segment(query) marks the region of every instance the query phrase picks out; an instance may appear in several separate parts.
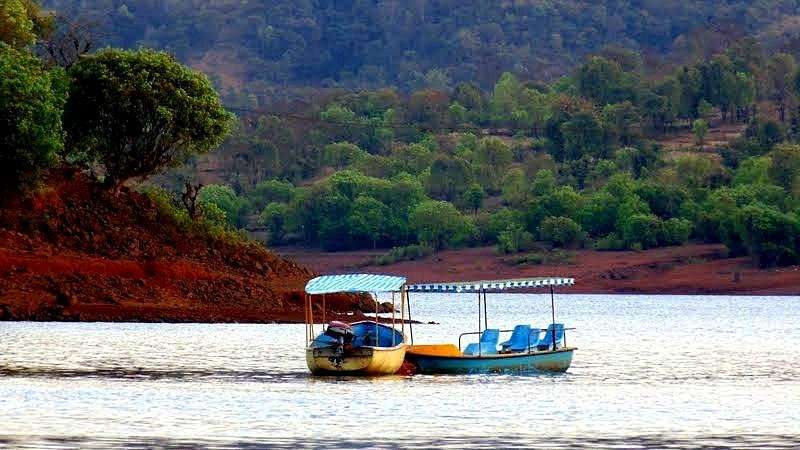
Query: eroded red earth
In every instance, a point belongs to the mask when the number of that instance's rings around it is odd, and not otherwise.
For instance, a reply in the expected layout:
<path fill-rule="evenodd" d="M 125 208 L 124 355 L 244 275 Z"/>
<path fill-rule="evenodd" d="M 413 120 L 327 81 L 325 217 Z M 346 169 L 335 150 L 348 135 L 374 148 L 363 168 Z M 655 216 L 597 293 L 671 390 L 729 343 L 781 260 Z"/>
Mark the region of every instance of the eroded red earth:
<path fill-rule="evenodd" d="M 294 322 L 303 320 L 303 285 L 313 275 L 310 270 L 281 258 L 258 244 L 233 240 L 203 238 L 187 232 L 157 208 L 148 197 L 126 189 L 113 193 L 89 181 L 80 173 L 64 171 L 51 176 L 46 187 L 25 198 L 6 198 L 0 210 L 0 319 L 13 320 L 145 321 L 196 322 Z M 350 296 L 328 297 L 328 308 L 341 312 L 366 309 L 364 299 Z"/>

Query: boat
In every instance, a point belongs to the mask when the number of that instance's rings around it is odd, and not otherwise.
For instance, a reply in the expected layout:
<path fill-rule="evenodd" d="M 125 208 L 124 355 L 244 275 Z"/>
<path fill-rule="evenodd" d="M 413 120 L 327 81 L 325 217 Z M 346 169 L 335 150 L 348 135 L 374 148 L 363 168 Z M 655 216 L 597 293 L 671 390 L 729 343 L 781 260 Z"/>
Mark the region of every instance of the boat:
<path fill-rule="evenodd" d="M 390 375 L 396 373 L 403 364 L 407 346 L 404 332 L 405 322 L 405 302 L 401 301 L 400 330 L 396 330 L 395 294 L 406 295 L 404 287 L 406 282 L 405 277 L 367 274 L 321 275 L 309 281 L 305 288 L 306 361 L 309 369 L 314 375 Z M 338 293 L 373 294 L 376 306 L 375 320 L 364 320 L 353 323 L 337 321 L 327 322 L 325 295 Z M 378 311 L 378 294 L 391 294 L 392 301 L 391 326 L 380 322 Z M 321 322 L 324 329 L 316 335 L 315 328 L 314 308 L 317 304 L 321 305 Z M 318 297 L 321 302 L 313 303 Z"/>
<path fill-rule="evenodd" d="M 575 328 L 565 328 L 563 324 L 556 323 L 554 291 L 556 286 L 574 285 L 574 279 L 552 277 L 503 280 L 491 280 L 448 283 L 427 283 L 406 286 L 406 292 L 421 292 L 478 293 L 478 331 L 463 332 L 458 339 L 458 346 L 451 343 L 441 343 L 417 345 L 412 341 L 405 354 L 406 360 L 413 365 L 417 373 L 429 374 L 477 373 L 522 371 L 565 372 L 570 368 L 575 348 L 566 345 L 566 331 Z M 521 324 L 509 329 L 488 328 L 487 291 L 503 291 L 511 289 L 530 289 L 535 288 L 550 288 L 552 323 L 544 329 Z M 463 349 L 461 341 L 465 336 L 479 336 L 478 342 L 471 343 Z M 509 339 L 500 343 L 499 338 L 502 333 L 511 333 Z M 407 293 L 405 299 L 409 302 Z"/>

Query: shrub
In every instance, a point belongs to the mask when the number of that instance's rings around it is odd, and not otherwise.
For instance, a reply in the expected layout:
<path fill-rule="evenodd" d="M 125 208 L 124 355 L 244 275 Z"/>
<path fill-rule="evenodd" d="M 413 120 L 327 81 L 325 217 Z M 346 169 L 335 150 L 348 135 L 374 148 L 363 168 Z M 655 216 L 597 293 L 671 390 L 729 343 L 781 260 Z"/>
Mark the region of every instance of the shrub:
<path fill-rule="evenodd" d="M 385 254 L 380 256 L 375 259 L 375 263 L 379 265 L 389 265 L 398 262 L 416 260 L 424 258 L 432 254 L 434 249 L 423 245 L 410 245 L 403 247 L 395 247 Z"/>
<path fill-rule="evenodd" d="M 570 218 L 564 217 L 554 217 L 550 216 L 542 220 L 539 230 L 540 238 L 544 241 L 551 243 L 553 245 L 561 247 L 573 247 L 578 245 L 582 242 L 584 235 L 583 231 L 580 225 Z"/>
<path fill-rule="evenodd" d="M 421 203 L 412 210 L 409 220 L 411 227 L 417 233 L 417 237 L 420 243 L 437 250 L 453 245 L 463 244 L 471 239 L 475 233 L 474 223 L 465 217 L 449 202 L 429 200 Z"/>
<path fill-rule="evenodd" d="M 532 247 L 534 242 L 534 238 L 532 234 L 524 230 L 522 226 L 518 224 L 512 224 L 499 234 L 498 238 L 497 251 L 502 254 L 516 253 L 522 251 L 530 250 Z"/>
<path fill-rule="evenodd" d="M 674 245 L 681 245 L 687 242 L 692 232 L 693 226 L 689 220 L 673 218 L 662 222 L 659 235 L 659 245 L 667 246 Z"/>
<path fill-rule="evenodd" d="M 595 250 L 604 251 L 622 250 L 626 248 L 624 240 L 620 238 L 617 233 L 609 233 L 609 234 L 601 238 L 596 241 L 593 247 Z"/>
<path fill-rule="evenodd" d="M 650 214 L 643 214 L 639 213 L 631 216 L 622 222 L 622 238 L 628 248 L 637 249 L 637 248 L 646 249 L 658 246 L 658 240 L 661 229 L 661 221 L 657 216 Z"/>
<path fill-rule="evenodd" d="M 753 204 L 743 208 L 736 214 L 735 223 L 735 230 L 741 238 L 748 253 L 760 267 L 765 267 L 798 264 L 798 237 L 800 233 L 800 224 L 796 218 L 770 207 L 759 204 Z"/>

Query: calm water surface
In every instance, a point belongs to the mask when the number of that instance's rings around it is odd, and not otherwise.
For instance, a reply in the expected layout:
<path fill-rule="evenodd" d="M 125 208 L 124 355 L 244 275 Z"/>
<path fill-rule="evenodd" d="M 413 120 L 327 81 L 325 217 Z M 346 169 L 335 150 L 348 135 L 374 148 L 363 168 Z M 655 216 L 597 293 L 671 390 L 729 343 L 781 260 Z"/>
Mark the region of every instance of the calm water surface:
<path fill-rule="evenodd" d="M 800 297 L 668 297 L 562 295 L 557 298 L 557 317 L 578 331 L 568 333 L 568 342 L 579 347 L 568 374 L 425 376 L 360 379 L 309 377 L 304 361 L 302 325 L 228 325 L 0 323 L 0 447 L 93 448 L 206 447 L 239 448 L 282 447 L 512 447 L 795 448 L 800 447 Z M 477 310 L 473 296 L 413 296 L 414 318 L 441 323 L 413 327 L 416 342 L 456 342 L 458 334 L 477 327 Z M 493 295 L 489 301 L 490 326 L 509 328 L 520 322 L 544 326 L 549 322 L 549 297 L 539 295 Z"/>

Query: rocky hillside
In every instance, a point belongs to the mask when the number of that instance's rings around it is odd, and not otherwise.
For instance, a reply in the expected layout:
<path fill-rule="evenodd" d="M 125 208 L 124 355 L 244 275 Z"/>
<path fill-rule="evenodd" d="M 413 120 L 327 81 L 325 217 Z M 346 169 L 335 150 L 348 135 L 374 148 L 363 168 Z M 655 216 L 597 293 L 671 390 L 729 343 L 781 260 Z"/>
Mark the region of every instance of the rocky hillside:
<path fill-rule="evenodd" d="M 262 322 L 302 320 L 302 286 L 313 275 L 310 271 L 275 255 L 260 245 L 221 234 L 215 237 L 188 231 L 162 210 L 147 196 L 125 189 L 115 194 L 91 182 L 79 172 L 60 172 L 51 176 L 45 187 L 25 198 L 9 197 L 0 208 L 0 319 L 20 320 Z M 351 297 L 329 299 L 329 304 L 341 311 L 359 309 L 359 300 Z"/>

